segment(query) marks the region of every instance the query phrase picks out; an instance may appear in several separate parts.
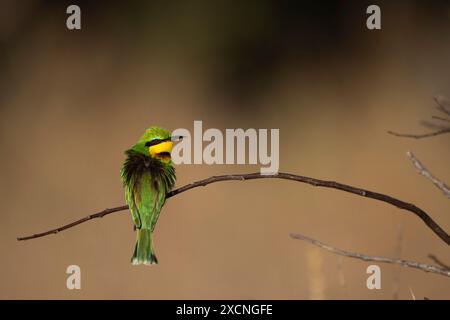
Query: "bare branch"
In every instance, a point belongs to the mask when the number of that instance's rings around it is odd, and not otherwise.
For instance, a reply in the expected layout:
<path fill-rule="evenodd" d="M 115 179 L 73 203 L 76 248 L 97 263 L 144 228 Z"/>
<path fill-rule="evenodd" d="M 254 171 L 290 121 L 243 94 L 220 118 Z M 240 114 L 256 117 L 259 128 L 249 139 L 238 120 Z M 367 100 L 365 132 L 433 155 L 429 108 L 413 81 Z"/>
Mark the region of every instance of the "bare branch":
<path fill-rule="evenodd" d="M 237 174 L 214 176 L 189 184 L 172 191 L 167 194 L 166 198 L 169 198 L 194 188 L 222 181 L 239 181 L 259 179 L 282 179 L 294 181 L 311 185 L 318 187 L 330 188 L 354 194 L 363 197 L 374 199 L 391 205 L 410 212 L 417 216 L 442 240 L 450 246 L 450 235 L 445 232 L 425 211 L 410 203 L 405 202 L 387 195 L 359 188 L 333 181 L 328 181 L 287 173 L 280 173 L 272 175 L 264 175 L 259 173 Z M 127 205 L 104 210 L 98 213 L 93 214 L 64 226 L 51 230 L 45 232 L 23 237 L 16 238 L 20 241 L 25 240 L 39 238 L 50 234 L 54 234 L 93 219 L 103 217 L 109 214 L 128 209 Z"/>
<path fill-rule="evenodd" d="M 447 133 L 450 133 L 450 126 L 444 126 L 436 124 L 431 123 L 426 121 L 422 121 L 422 125 L 426 127 L 435 129 L 436 130 L 428 133 L 420 134 L 412 134 L 400 133 L 392 131 L 388 131 L 389 134 L 399 137 L 403 137 L 419 139 L 424 138 L 432 137 Z M 444 113 L 445 115 L 450 116 L 450 107 L 448 104 L 449 102 L 443 97 L 438 96 L 433 98 L 437 104 L 436 108 L 440 111 Z M 442 120 L 440 121 L 450 122 L 450 118 L 445 118 L 436 116 L 432 116 L 433 119 Z"/>
<path fill-rule="evenodd" d="M 423 134 L 409 134 L 399 133 L 392 131 L 388 131 L 389 134 L 399 137 L 403 137 L 419 139 L 424 138 L 436 136 L 447 133 L 450 133 L 450 128 L 446 128 L 444 129 L 440 129 L 440 130 L 429 133 Z"/>
<path fill-rule="evenodd" d="M 17 240 L 20 241 L 32 239 L 46 236 L 52 234 L 56 234 L 60 232 L 73 227 L 80 224 L 96 218 L 101 218 L 105 216 L 115 212 L 119 212 L 125 210 L 129 208 L 127 204 L 122 206 L 116 207 L 103 210 L 97 213 L 89 215 L 80 219 L 60 227 L 44 232 L 22 237 L 18 237 Z"/>
<path fill-rule="evenodd" d="M 449 125 L 440 123 L 436 123 L 428 120 L 423 120 L 419 123 L 424 127 L 435 130 L 435 131 L 440 130 L 448 130 L 450 127 Z M 432 116 L 433 120 L 435 116 Z M 441 120 L 441 119 L 440 117 L 439 120 Z M 446 119 L 445 120 L 447 119 L 443 118 L 442 119 Z"/>
<path fill-rule="evenodd" d="M 446 122 L 450 122 L 450 119 L 445 118 L 437 116 L 432 116 L 433 119 L 442 121 Z"/>
<path fill-rule="evenodd" d="M 436 256 L 432 254 L 429 254 L 428 257 L 436 263 L 436 264 L 445 269 L 450 270 L 450 265 L 446 264 L 443 262 Z"/>
<path fill-rule="evenodd" d="M 428 179 L 438 188 L 442 191 L 447 198 L 450 198 L 450 189 L 444 182 L 437 178 L 427 170 L 421 162 L 416 158 L 412 152 L 408 151 L 407 155 L 419 173 Z"/>
<path fill-rule="evenodd" d="M 418 262 L 399 259 L 376 256 L 371 256 L 359 253 L 346 251 L 329 245 L 301 234 L 295 233 L 290 233 L 291 238 L 308 242 L 314 245 L 339 255 L 359 259 L 365 261 L 370 261 L 382 263 L 386 263 L 399 265 L 403 267 L 419 269 L 425 272 L 433 273 L 445 276 L 450 277 L 450 270 L 440 267 L 426 264 Z"/>
<path fill-rule="evenodd" d="M 437 109 L 442 112 L 448 116 L 450 116 L 450 110 L 449 101 L 445 98 L 441 96 L 438 96 L 434 97 L 434 99 L 437 104 Z"/>

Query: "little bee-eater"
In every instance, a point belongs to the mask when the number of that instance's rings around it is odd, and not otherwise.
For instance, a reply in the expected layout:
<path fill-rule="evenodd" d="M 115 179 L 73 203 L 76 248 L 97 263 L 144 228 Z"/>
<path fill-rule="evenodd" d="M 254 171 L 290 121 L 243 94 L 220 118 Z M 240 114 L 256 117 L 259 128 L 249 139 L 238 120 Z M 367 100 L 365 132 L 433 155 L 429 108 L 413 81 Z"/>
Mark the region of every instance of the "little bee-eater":
<path fill-rule="evenodd" d="M 171 153 L 174 141 L 181 139 L 181 137 L 172 137 L 168 131 L 158 127 L 150 127 L 145 132 L 136 144 L 125 152 L 126 158 L 121 170 L 121 176 L 125 191 L 125 198 L 130 210 L 137 234 L 137 239 L 133 255 L 131 261 L 133 265 L 144 264 L 149 265 L 158 263 L 152 244 L 152 235 L 162 208 L 165 202 L 167 192 L 171 190 L 175 183 L 176 178 L 175 171 L 171 158 Z"/>

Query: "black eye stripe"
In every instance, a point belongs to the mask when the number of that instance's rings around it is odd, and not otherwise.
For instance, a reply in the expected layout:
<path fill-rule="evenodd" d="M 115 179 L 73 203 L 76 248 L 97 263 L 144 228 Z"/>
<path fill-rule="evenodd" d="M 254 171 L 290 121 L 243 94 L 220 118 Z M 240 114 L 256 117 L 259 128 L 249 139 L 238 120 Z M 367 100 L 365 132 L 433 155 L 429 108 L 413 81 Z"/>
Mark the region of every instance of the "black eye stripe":
<path fill-rule="evenodd" d="M 162 142 L 161 141 L 160 139 L 156 139 L 149 141 L 144 145 L 148 147 L 156 145 Z"/>
<path fill-rule="evenodd" d="M 166 141 L 170 141 L 170 138 L 165 138 L 167 139 L 154 139 L 150 141 L 146 142 L 145 146 L 149 147 L 152 146 L 159 144 Z"/>

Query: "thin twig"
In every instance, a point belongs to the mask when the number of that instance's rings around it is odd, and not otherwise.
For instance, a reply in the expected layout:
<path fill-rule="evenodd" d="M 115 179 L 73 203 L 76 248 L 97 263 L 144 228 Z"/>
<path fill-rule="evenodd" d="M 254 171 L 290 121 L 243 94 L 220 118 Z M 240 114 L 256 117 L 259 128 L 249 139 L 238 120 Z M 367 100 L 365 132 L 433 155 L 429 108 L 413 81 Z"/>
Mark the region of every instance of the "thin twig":
<path fill-rule="evenodd" d="M 336 254 L 348 257 L 359 259 L 365 261 L 370 261 L 374 262 L 394 264 L 409 268 L 413 268 L 428 272 L 450 277 L 450 270 L 439 267 L 418 262 L 399 259 L 383 257 L 375 256 L 371 256 L 359 253 L 346 251 L 329 245 L 301 234 L 297 233 L 290 233 L 291 238 L 305 241 Z"/>
<path fill-rule="evenodd" d="M 436 136 L 447 133 L 450 133 L 450 128 L 445 128 L 443 129 L 429 133 L 423 134 L 407 134 L 399 133 L 391 131 L 388 131 L 389 134 L 399 137 L 403 137 L 419 139 L 424 138 Z"/>
<path fill-rule="evenodd" d="M 392 131 L 388 131 L 389 134 L 399 137 L 413 138 L 418 139 L 432 137 L 447 133 L 450 133 L 450 127 L 448 126 L 437 125 L 426 121 L 422 121 L 422 125 L 426 127 L 437 129 L 437 130 L 428 133 L 420 134 L 414 134 L 400 133 Z M 437 96 L 434 99 L 437 105 L 436 107 L 439 111 L 444 113 L 445 115 L 450 116 L 450 107 L 446 105 L 448 103 L 443 97 Z M 443 121 L 450 122 L 450 119 L 436 116 L 432 116 L 432 118 Z"/>
<path fill-rule="evenodd" d="M 423 120 L 419 123 L 424 127 L 435 130 L 446 130 L 450 129 L 450 126 L 446 124 L 438 123 L 433 122 L 428 120 Z"/>
<path fill-rule="evenodd" d="M 320 187 L 336 189 L 363 197 L 369 198 L 384 202 L 412 213 L 419 217 L 435 234 L 446 243 L 450 246 L 450 235 L 445 232 L 427 213 L 413 204 L 405 202 L 387 195 L 359 188 L 333 181 L 328 181 L 287 173 L 280 173 L 272 175 L 265 175 L 258 173 L 250 173 L 248 174 L 236 174 L 217 176 L 213 176 L 184 186 L 172 191 L 167 194 L 166 198 L 169 198 L 194 188 L 222 181 L 239 181 L 259 179 L 282 179 L 294 181 Z M 51 230 L 45 232 L 23 237 L 16 238 L 20 241 L 42 237 L 50 234 L 54 234 L 72 227 L 92 219 L 102 217 L 115 212 L 126 210 L 127 206 L 118 207 L 104 210 L 98 213 L 93 214 L 64 226 Z"/>
<path fill-rule="evenodd" d="M 129 208 L 128 205 L 124 205 L 122 206 L 106 209 L 97 213 L 89 215 L 73 222 L 65 225 L 45 232 L 39 233 L 33 235 L 22 237 L 18 237 L 17 240 L 20 241 L 32 239 L 46 236 L 52 234 L 56 234 L 60 232 L 73 227 L 80 224 L 96 218 L 101 218 L 105 216 L 115 212 L 119 212 L 125 210 Z"/>
<path fill-rule="evenodd" d="M 450 188 L 442 181 L 429 172 L 421 162 L 416 158 L 412 152 L 408 151 L 407 155 L 419 173 L 431 181 L 436 187 L 442 191 L 447 198 L 450 198 Z"/>
<path fill-rule="evenodd" d="M 438 110 L 442 112 L 448 116 L 450 116 L 450 107 L 448 106 L 449 102 L 448 100 L 441 96 L 435 96 L 434 99 L 438 106 L 437 107 Z"/>
<path fill-rule="evenodd" d="M 432 116 L 433 119 L 442 121 L 446 122 L 450 122 L 450 119 L 441 117 L 439 116 Z"/>
<path fill-rule="evenodd" d="M 450 270 L 450 265 L 446 264 L 443 262 L 436 256 L 432 254 L 429 254 L 428 257 L 436 263 L 436 264 L 445 269 Z"/>

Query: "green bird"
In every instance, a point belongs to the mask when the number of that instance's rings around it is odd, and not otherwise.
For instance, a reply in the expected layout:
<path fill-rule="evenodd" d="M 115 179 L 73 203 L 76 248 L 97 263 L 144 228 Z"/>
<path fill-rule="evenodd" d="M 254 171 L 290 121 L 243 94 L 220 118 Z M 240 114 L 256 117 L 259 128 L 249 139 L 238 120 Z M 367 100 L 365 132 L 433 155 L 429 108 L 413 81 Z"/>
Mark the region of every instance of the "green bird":
<path fill-rule="evenodd" d="M 176 179 L 175 169 L 171 159 L 171 153 L 174 141 L 180 140 L 183 137 L 171 137 L 171 133 L 166 130 L 158 127 L 149 127 L 134 146 L 125 151 L 126 159 L 121 170 L 121 176 L 125 191 L 125 197 L 128 204 L 137 234 L 137 239 L 133 255 L 131 261 L 133 265 L 145 264 L 149 265 L 158 263 L 152 244 L 152 235 L 162 208 L 166 199 L 166 195 L 174 186 Z"/>

